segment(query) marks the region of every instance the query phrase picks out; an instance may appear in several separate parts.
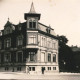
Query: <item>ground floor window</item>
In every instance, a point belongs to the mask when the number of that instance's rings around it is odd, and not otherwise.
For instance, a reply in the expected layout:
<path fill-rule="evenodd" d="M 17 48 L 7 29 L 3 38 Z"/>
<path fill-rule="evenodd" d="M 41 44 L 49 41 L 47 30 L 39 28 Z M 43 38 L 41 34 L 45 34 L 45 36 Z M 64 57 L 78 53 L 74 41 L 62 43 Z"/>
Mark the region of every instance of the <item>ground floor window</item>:
<path fill-rule="evenodd" d="M 48 67 L 48 70 L 51 70 L 51 67 Z"/>
<path fill-rule="evenodd" d="M 4 61 L 6 62 L 10 62 L 11 60 L 11 54 L 9 53 L 5 53 L 4 56 Z"/>
<path fill-rule="evenodd" d="M 5 67 L 5 71 L 8 71 L 9 69 L 9 67 Z"/>
<path fill-rule="evenodd" d="M 29 67 L 30 72 L 31 71 L 35 71 L 35 67 Z"/>
<path fill-rule="evenodd" d="M 21 71 L 21 67 L 17 67 L 17 71 Z"/>
<path fill-rule="evenodd" d="M 53 70 L 56 70 L 56 67 L 53 67 Z"/>

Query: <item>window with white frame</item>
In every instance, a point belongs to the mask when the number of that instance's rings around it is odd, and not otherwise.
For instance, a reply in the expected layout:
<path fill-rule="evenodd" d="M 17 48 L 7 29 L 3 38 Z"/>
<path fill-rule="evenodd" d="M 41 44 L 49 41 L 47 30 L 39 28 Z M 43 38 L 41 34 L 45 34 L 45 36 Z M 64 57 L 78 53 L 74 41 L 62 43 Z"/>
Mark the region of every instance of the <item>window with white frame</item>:
<path fill-rule="evenodd" d="M 56 67 L 53 67 L 53 70 L 56 70 Z"/>
<path fill-rule="evenodd" d="M 56 62 L 56 54 L 53 54 L 53 62 Z"/>
<path fill-rule="evenodd" d="M 30 61 L 35 61 L 35 52 L 29 52 L 29 55 Z"/>
<path fill-rule="evenodd" d="M 34 29 L 36 28 L 36 21 L 34 20 L 35 21 L 30 20 L 29 23 L 29 28 Z"/>
<path fill-rule="evenodd" d="M 51 70 L 51 67 L 48 67 L 48 70 Z"/>
<path fill-rule="evenodd" d="M 10 62 L 11 60 L 11 54 L 9 53 L 5 53 L 4 56 L 4 61 L 6 62 Z"/>
<path fill-rule="evenodd" d="M 17 55 L 17 62 L 23 62 L 23 53 L 22 52 L 18 52 Z"/>
<path fill-rule="evenodd" d="M 37 44 L 37 40 L 35 39 L 37 39 L 36 36 L 37 35 L 29 35 L 28 42 L 28 44 Z"/>
<path fill-rule="evenodd" d="M 22 36 L 19 36 L 17 39 L 17 45 L 19 46 L 23 44 L 23 40 Z"/>
<path fill-rule="evenodd" d="M 11 40 L 10 39 L 6 39 L 5 42 L 5 47 L 7 48 L 11 46 Z"/>
<path fill-rule="evenodd" d="M 51 55 L 52 54 L 48 53 L 48 62 L 51 62 Z"/>
<path fill-rule="evenodd" d="M 29 67 L 30 72 L 31 71 L 35 71 L 35 67 Z"/>

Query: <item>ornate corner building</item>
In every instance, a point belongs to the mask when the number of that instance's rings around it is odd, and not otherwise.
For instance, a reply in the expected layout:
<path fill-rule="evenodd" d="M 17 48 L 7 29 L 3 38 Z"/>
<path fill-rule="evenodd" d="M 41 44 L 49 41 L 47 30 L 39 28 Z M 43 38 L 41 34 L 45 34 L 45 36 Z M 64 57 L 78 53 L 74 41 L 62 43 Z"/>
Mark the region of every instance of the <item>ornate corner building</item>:
<path fill-rule="evenodd" d="M 37 21 L 41 20 L 40 19 L 41 14 L 36 13 L 34 7 L 33 3 L 31 4 L 31 8 L 29 13 L 25 13 L 24 16 L 24 17 L 26 21 L 22 23 L 20 21 L 18 25 L 13 24 L 8 20 L 6 24 L 5 25 L 3 30 L 1 30 L 0 35 L 1 33 L 0 40 L 0 72 L 26 72 L 27 74 L 28 70 L 30 74 L 39 74 L 37 73 L 41 74 L 43 70 L 45 74 L 49 73 L 53 73 L 54 74 L 55 72 L 59 72 L 58 57 L 58 40 L 56 35 L 54 31 L 54 29 L 53 29 L 49 26 L 47 26 Z M 29 71 L 28 69 L 29 67 Z"/>

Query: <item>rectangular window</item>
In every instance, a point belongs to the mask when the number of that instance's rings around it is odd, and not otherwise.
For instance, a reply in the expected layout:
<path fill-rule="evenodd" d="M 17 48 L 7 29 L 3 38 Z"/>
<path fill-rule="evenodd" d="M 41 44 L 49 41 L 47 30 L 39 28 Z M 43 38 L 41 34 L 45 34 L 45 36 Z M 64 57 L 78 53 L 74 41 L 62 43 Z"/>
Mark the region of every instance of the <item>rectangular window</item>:
<path fill-rule="evenodd" d="M 35 71 L 35 67 L 32 67 L 32 71 Z"/>
<path fill-rule="evenodd" d="M 35 67 L 29 67 L 29 71 L 35 71 Z"/>
<path fill-rule="evenodd" d="M 48 67 L 48 70 L 51 70 L 51 67 Z"/>
<path fill-rule="evenodd" d="M 35 61 L 35 52 L 29 52 L 30 57 L 30 61 Z"/>
<path fill-rule="evenodd" d="M 18 62 L 22 62 L 23 61 L 23 57 L 22 52 L 18 52 L 17 55 Z"/>
<path fill-rule="evenodd" d="M 18 37 L 18 43 L 17 41 L 18 46 L 23 44 L 22 39 L 22 37 Z"/>
<path fill-rule="evenodd" d="M 56 62 L 56 54 L 53 54 L 53 62 Z"/>
<path fill-rule="evenodd" d="M 29 22 L 29 27 L 32 28 L 32 22 Z"/>
<path fill-rule="evenodd" d="M 36 28 L 36 22 L 33 22 L 33 28 Z"/>
<path fill-rule="evenodd" d="M 11 43 L 10 39 L 6 39 L 8 40 L 5 40 L 5 47 L 7 47 L 7 48 L 11 46 L 10 43 Z"/>
<path fill-rule="evenodd" d="M 29 28 L 34 29 L 36 28 L 36 22 L 34 22 L 30 21 L 29 24 Z"/>
<path fill-rule="evenodd" d="M 29 67 L 29 71 L 31 71 L 31 67 Z"/>
<path fill-rule="evenodd" d="M 21 71 L 21 67 L 17 67 L 17 71 Z"/>
<path fill-rule="evenodd" d="M 5 67 L 5 71 L 8 71 L 10 69 L 7 67 Z"/>
<path fill-rule="evenodd" d="M 5 53 L 4 58 L 5 62 L 10 62 L 11 60 L 10 61 L 11 54 L 9 53 Z"/>
<path fill-rule="evenodd" d="M 37 40 L 36 35 L 29 35 L 28 43 L 31 44 L 36 44 L 37 43 L 36 38 Z"/>
<path fill-rule="evenodd" d="M 56 70 L 56 67 L 53 67 L 53 70 Z"/>
<path fill-rule="evenodd" d="M 51 54 L 48 54 L 48 62 L 51 62 Z"/>

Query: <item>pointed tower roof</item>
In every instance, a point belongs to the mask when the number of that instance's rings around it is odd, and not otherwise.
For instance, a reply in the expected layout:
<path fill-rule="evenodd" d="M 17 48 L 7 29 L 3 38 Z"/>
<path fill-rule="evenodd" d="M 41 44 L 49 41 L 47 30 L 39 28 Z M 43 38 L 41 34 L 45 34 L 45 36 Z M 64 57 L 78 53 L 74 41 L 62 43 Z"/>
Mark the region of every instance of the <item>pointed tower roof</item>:
<path fill-rule="evenodd" d="M 25 13 L 24 16 L 25 20 L 27 20 L 27 17 L 37 17 L 39 21 L 40 17 L 41 14 L 35 12 L 34 5 L 32 1 L 31 7 L 29 13 Z"/>
<path fill-rule="evenodd" d="M 33 1 L 31 5 L 30 12 L 28 13 L 37 13 L 35 11 Z"/>

